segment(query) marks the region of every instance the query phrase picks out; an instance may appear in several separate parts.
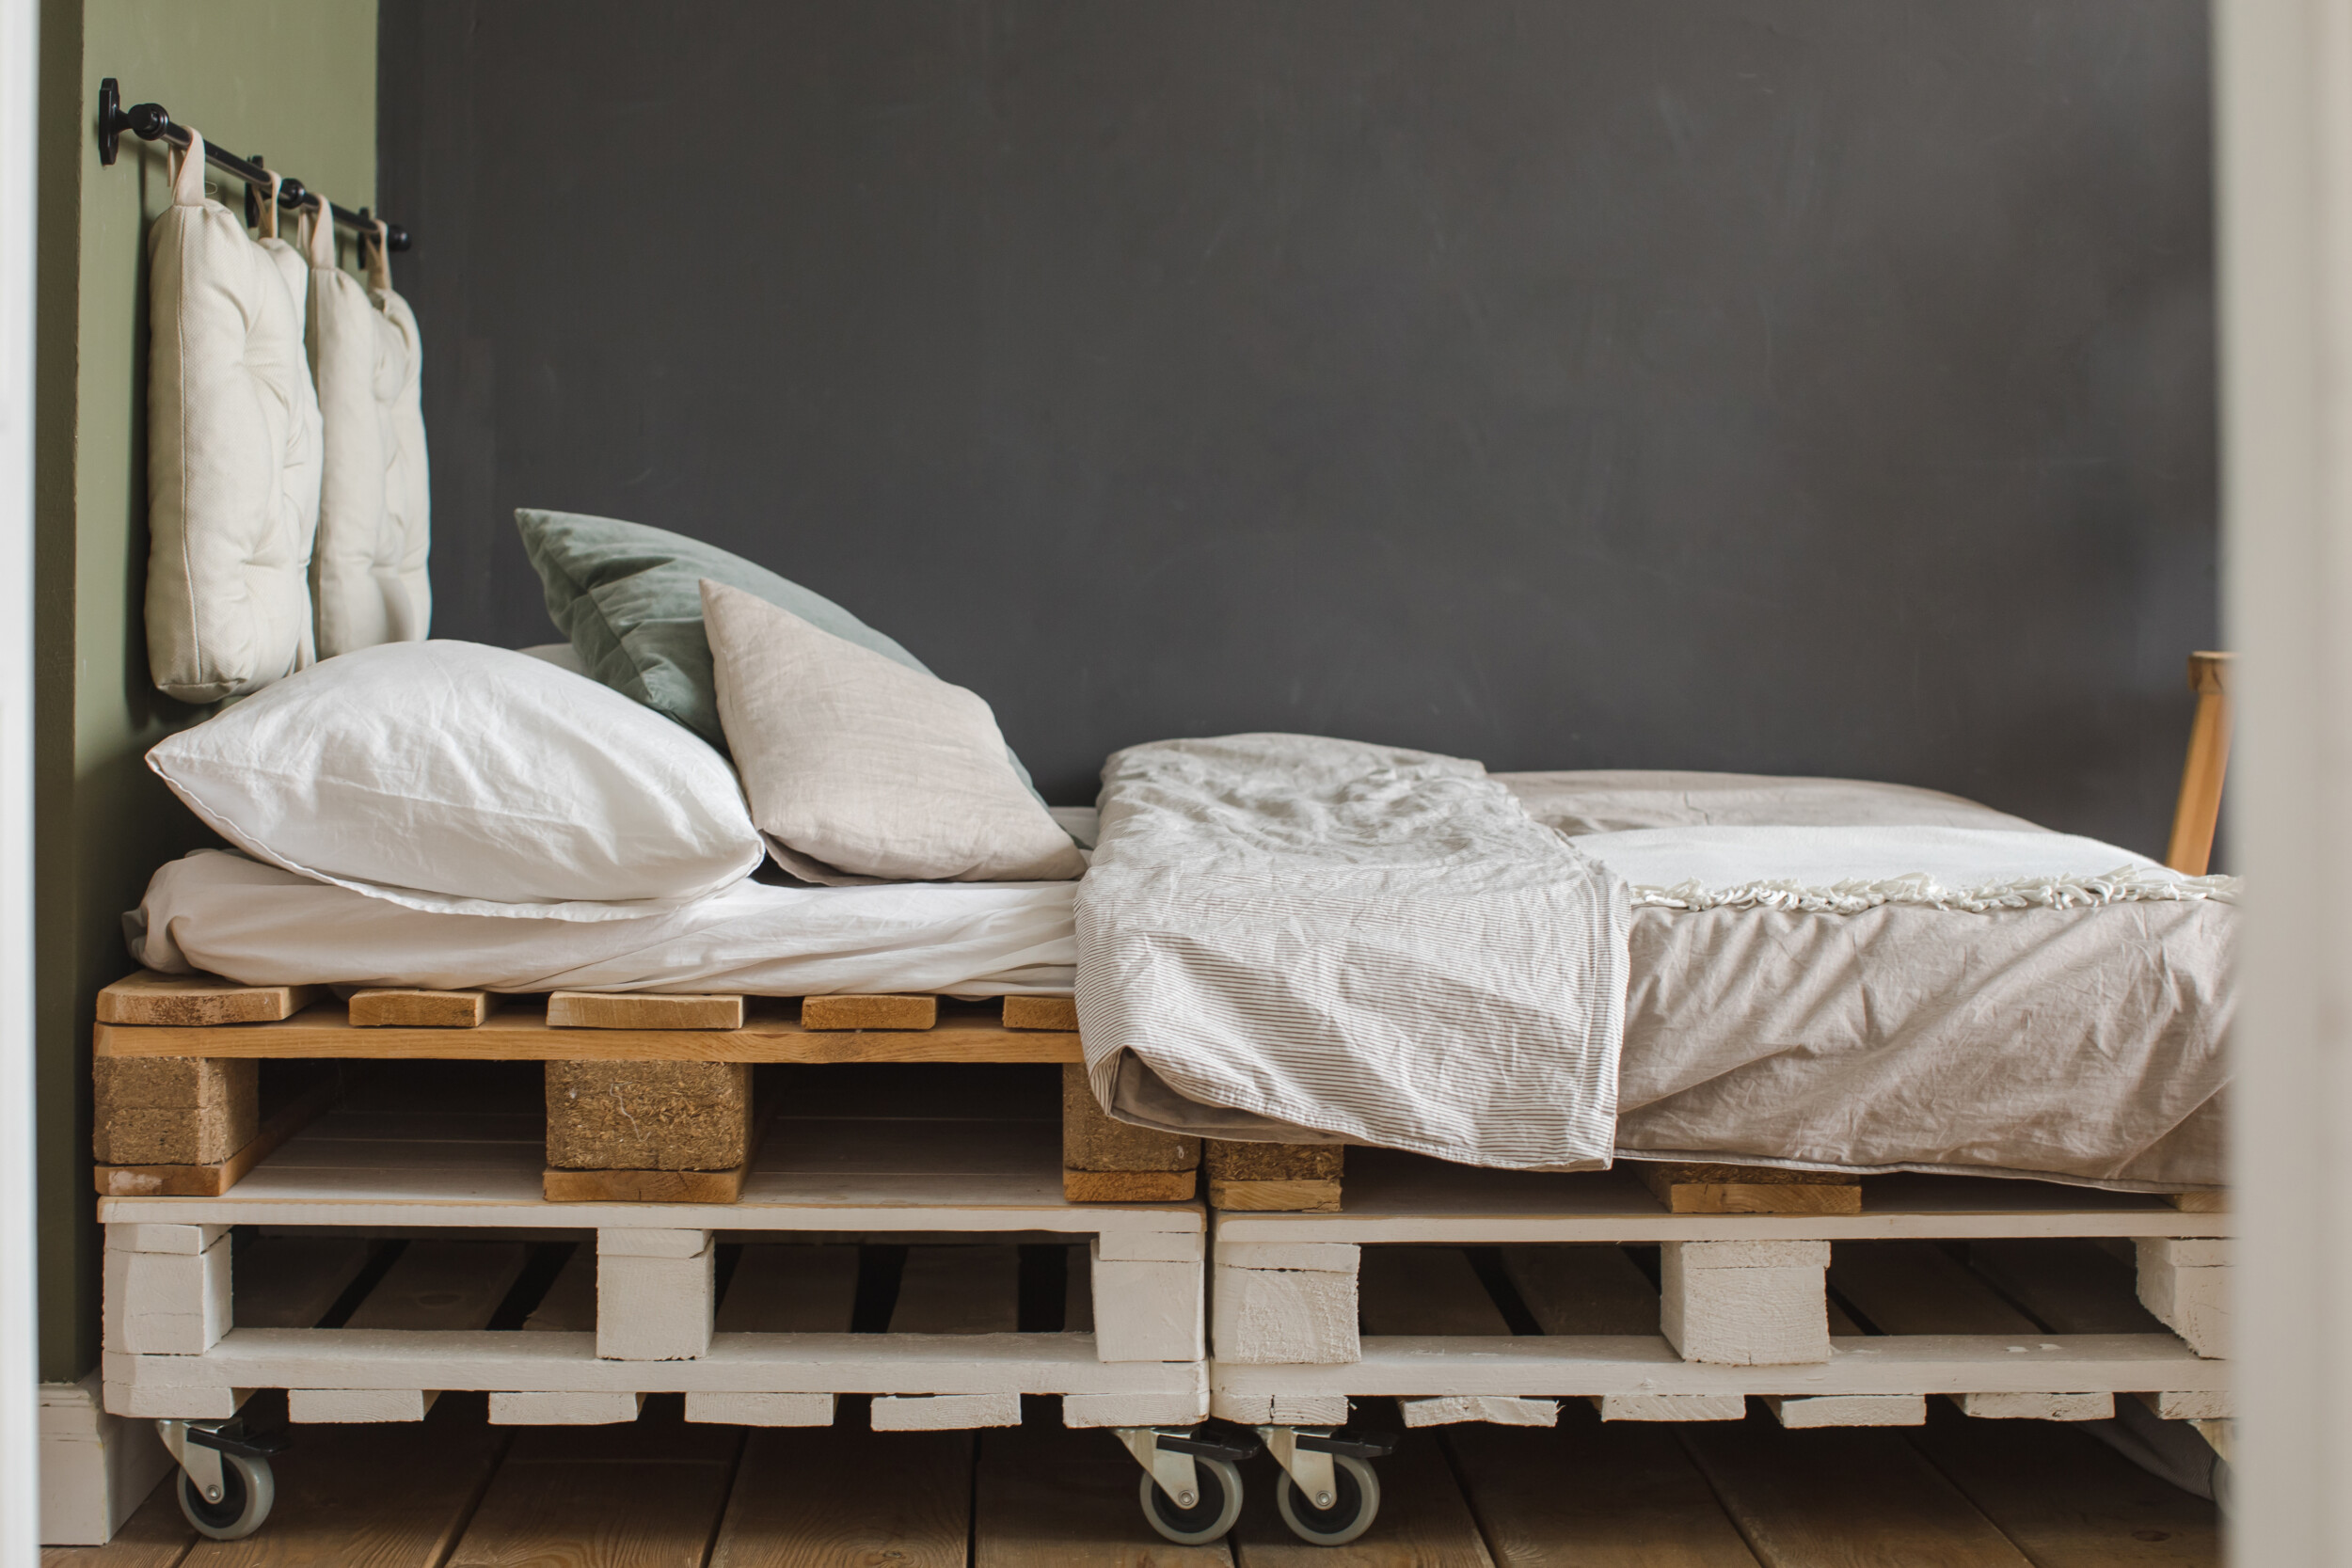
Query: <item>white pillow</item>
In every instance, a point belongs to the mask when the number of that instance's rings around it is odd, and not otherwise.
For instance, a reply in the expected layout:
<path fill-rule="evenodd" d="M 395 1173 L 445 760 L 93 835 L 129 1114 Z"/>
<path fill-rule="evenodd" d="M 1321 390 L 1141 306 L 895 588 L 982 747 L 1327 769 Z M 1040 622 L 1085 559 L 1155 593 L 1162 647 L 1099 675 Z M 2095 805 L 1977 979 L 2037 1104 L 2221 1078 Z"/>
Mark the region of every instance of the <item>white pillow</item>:
<path fill-rule="evenodd" d="M 423 640 L 430 624 L 428 468 L 421 403 L 421 343 L 412 312 L 390 287 L 378 258 L 368 288 L 337 265 L 331 222 L 320 222 L 310 236 L 309 348 L 324 420 L 324 470 L 312 581 L 320 658 L 389 641 Z"/>
<path fill-rule="evenodd" d="M 451 912 L 590 921 L 629 918 L 676 908 L 738 882 L 758 865 L 764 850 L 733 772 L 716 751 L 691 732 L 608 688 L 517 652 L 459 641 L 386 643 L 325 661 L 161 742 L 147 754 L 150 767 L 209 825 L 248 854 L 289 870 L 412 908 Z"/>
<path fill-rule="evenodd" d="M 313 662 L 309 572 L 319 481 L 315 421 L 297 315 L 271 256 L 246 234 L 242 219 L 205 196 L 203 141 L 193 134 L 188 150 L 172 154 L 172 203 L 150 229 L 151 287 L 148 454 L 150 555 L 144 603 L 151 673 L 157 688 L 186 702 L 204 703 L 255 689 Z"/>
<path fill-rule="evenodd" d="M 753 819 L 779 847 L 778 860 L 803 876 L 837 870 L 854 877 L 933 880 L 1057 880 L 1079 877 L 1086 865 L 1074 844 L 1016 775 L 989 705 L 976 694 L 833 635 L 752 594 L 702 578 L 705 626 L 712 651 L 721 721 L 752 803 Z"/>

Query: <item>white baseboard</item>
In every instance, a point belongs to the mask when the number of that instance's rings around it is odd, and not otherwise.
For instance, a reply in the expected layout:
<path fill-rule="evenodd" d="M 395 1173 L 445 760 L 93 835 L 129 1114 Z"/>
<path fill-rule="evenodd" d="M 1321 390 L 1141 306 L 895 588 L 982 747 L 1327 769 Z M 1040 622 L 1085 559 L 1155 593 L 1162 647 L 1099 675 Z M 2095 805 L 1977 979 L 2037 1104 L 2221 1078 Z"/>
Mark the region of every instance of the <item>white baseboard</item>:
<path fill-rule="evenodd" d="M 94 1370 L 78 1384 L 42 1384 L 40 1394 L 40 1542 L 45 1545 L 94 1545 L 105 1544 L 174 1465 L 151 1421 L 115 1417 L 103 1409 L 99 1373 Z"/>

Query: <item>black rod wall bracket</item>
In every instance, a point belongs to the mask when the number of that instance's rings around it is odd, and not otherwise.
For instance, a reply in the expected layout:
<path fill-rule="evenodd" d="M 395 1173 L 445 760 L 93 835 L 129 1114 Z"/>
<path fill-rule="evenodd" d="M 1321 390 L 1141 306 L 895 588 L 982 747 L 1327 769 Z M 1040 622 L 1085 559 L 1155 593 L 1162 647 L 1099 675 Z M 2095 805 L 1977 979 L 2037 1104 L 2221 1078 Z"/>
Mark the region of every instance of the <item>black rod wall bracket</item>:
<path fill-rule="evenodd" d="M 126 131 L 146 141 L 165 140 L 183 150 L 191 144 L 190 132 L 173 122 L 167 110 L 158 103 L 145 103 L 122 108 L 117 78 L 103 79 L 97 103 L 97 127 L 102 165 L 112 166 L 118 161 L 120 135 Z M 246 183 L 248 222 L 258 217 L 258 192 L 268 189 L 273 172 L 263 166 L 258 154 L 249 160 L 236 156 L 207 140 L 205 147 L 206 161 Z M 367 208 L 353 212 L 329 202 L 324 203 L 335 221 L 356 231 L 364 245 L 376 238 L 375 221 Z M 278 206 L 288 211 L 314 210 L 323 203 L 298 181 L 291 177 L 278 177 Z M 387 223 L 383 236 L 389 250 L 401 253 L 411 248 L 412 239 L 405 228 Z"/>

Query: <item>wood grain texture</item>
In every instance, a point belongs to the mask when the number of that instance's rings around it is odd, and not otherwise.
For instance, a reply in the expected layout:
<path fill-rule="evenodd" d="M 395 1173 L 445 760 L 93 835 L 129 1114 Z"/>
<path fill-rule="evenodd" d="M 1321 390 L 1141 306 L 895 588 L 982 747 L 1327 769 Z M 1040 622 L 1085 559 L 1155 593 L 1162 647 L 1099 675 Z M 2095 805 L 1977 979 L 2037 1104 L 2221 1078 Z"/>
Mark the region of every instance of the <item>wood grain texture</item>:
<path fill-rule="evenodd" d="M 711 1568 L 837 1568 L 843 1564 L 875 1568 L 961 1568 L 965 1561 L 971 1501 L 972 1436 L 964 1433 L 875 1433 L 845 1422 L 831 1430 L 763 1429 L 751 1433 L 709 1562 Z"/>
<path fill-rule="evenodd" d="M 725 1171 L 631 1170 L 581 1170 L 548 1167 L 543 1172 L 542 1196 L 547 1202 L 631 1202 L 682 1204 L 730 1204 L 739 1201 L 750 1168 L 748 1162 Z"/>
<path fill-rule="evenodd" d="M 804 1030 L 930 1030 L 938 1022 L 938 998 L 933 995 L 895 994 L 810 996 L 803 999 L 801 1020 Z"/>
<path fill-rule="evenodd" d="M 493 1014 L 479 1029 L 352 1028 L 343 1005 L 327 1000 L 287 1022 L 206 1028 L 95 1025 L 92 1050 L 98 1057 L 197 1056 L 214 1058 L 700 1061 L 833 1063 L 1067 1063 L 1083 1061 L 1077 1034 L 1008 1029 L 989 1019 L 966 1014 L 945 1019 L 930 1031 L 810 1031 L 781 1012 L 755 1012 L 739 1029 L 551 1029 L 545 1017 L 518 1002 Z"/>
<path fill-rule="evenodd" d="M 100 1164 L 93 1170 L 95 1187 L 101 1196 L 219 1196 L 232 1189 L 248 1172 L 332 1105 L 343 1085 L 328 1073 L 262 1121 L 258 1131 L 228 1158 L 211 1164 L 123 1165 Z"/>
<path fill-rule="evenodd" d="M 2137 1300 L 2135 1269 L 2089 1240 L 2067 1238 L 2032 1238 L 2010 1241 L 1983 1241 L 1968 1243 L 1969 1265 L 2053 1332 L 2066 1334 L 2161 1332 L 2163 1325 Z"/>
<path fill-rule="evenodd" d="M 857 1287 L 858 1247 L 840 1244 L 745 1244 L 715 1318 L 716 1332 L 807 1333 L 849 1333 Z"/>
<path fill-rule="evenodd" d="M 274 1465 L 278 1500 L 262 1530 L 241 1542 L 199 1541 L 184 1560 L 183 1568 L 437 1568 L 470 1517 L 505 1448 L 506 1435 L 484 1423 L 480 1397 L 452 1396 L 424 1422 L 389 1427 L 304 1427 L 294 1449 Z"/>
<path fill-rule="evenodd" d="M 325 994 L 323 986 L 245 987 L 206 974 L 170 975 L 144 970 L 103 988 L 97 998 L 96 1018 L 100 1023 L 189 1028 L 275 1022 L 291 1018 Z"/>
<path fill-rule="evenodd" d="M 650 1456 L 641 1461 L 516 1463 L 512 1460 L 498 1471 L 449 1563 L 449 1568 L 700 1568 L 728 1497 L 732 1467 L 726 1464 L 673 1462 Z"/>
<path fill-rule="evenodd" d="M 121 1061 L 102 1058 L 93 1063 L 92 1155 L 100 1164 L 116 1165 L 183 1165 L 215 1164 L 230 1157 L 258 1132 L 262 1122 L 258 1064 L 188 1056 Z"/>
<path fill-rule="evenodd" d="M 548 993 L 545 1012 L 548 1027 L 563 1029 L 733 1031 L 741 1028 L 746 1011 L 742 995 L 713 993 L 593 992 L 558 990 Z"/>
<path fill-rule="evenodd" d="M 1599 1245 L 1511 1245 L 1501 1249 L 1504 1269 L 1540 1329 L 1551 1335 L 1628 1335 L 1658 1333 L 1660 1318 L 1659 1291 L 1620 1246 Z"/>
<path fill-rule="evenodd" d="M 176 1568 L 198 1537 L 181 1513 L 174 1492 L 173 1472 L 168 1472 L 108 1543 L 102 1546 L 41 1547 L 40 1568 Z"/>
<path fill-rule="evenodd" d="M 1860 1179 L 1850 1175 L 1730 1164 L 1638 1161 L 1633 1166 L 1644 1184 L 1673 1213 L 1733 1213 L 1858 1214 L 1862 1210 Z"/>
<path fill-rule="evenodd" d="M 348 1020 L 353 1028 L 407 1027 L 414 1028 L 474 1028 L 485 1022 L 497 1000 L 483 990 L 437 990 L 405 989 L 365 989 L 354 992 L 347 1002 Z"/>
<path fill-rule="evenodd" d="M 891 1333 L 967 1334 L 1012 1333 L 1019 1327 L 1019 1256 L 1017 1246 L 1003 1244 L 920 1245 L 908 1248 L 889 1327 Z"/>
<path fill-rule="evenodd" d="M 233 1318 L 238 1327 L 314 1328 L 365 1266 L 371 1253 L 368 1242 L 356 1238 L 266 1233 L 253 1241 L 235 1256 L 232 1269 Z"/>
<path fill-rule="evenodd" d="M 1211 1180 L 1239 1181 L 1338 1180 L 1344 1177 L 1344 1144 L 1286 1144 L 1210 1139 L 1203 1142 L 1203 1167 Z"/>
<path fill-rule="evenodd" d="M 1098 1432 L 1027 1426 L 984 1432 L 978 1435 L 972 1562 L 975 1568 L 1230 1568 L 1235 1559 L 1226 1541 L 1194 1547 L 1176 1546 L 1153 1533 L 1140 1513 L 1139 1465 L 1108 1435 Z M 1248 1474 L 1252 1491 L 1263 1482 L 1257 1466 Z"/>
<path fill-rule="evenodd" d="M 1198 1178 L 1197 1171 L 1096 1172 L 1066 1169 L 1063 1173 L 1063 1196 L 1068 1202 L 1136 1203 L 1190 1201 L 1196 1195 Z"/>
<path fill-rule="evenodd" d="M 1563 1404 L 1557 1428 L 1545 1433 L 1461 1426 L 1445 1433 L 1465 1494 L 1500 1568 L 1756 1568 L 1756 1560 L 1717 1501 L 1708 1482 L 1668 1430 L 1622 1423 L 1605 1428 L 1587 1403 L 1579 1400 Z"/>
<path fill-rule="evenodd" d="M 1882 1568 L 1896 1562 L 1907 1568 L 2028 1568 L 2029 1561 L 1976 1507 L 1896 1431 L 1848 1428 L 1786 1434 L 1760 1410 L 1740 1422 L 1703 1423 L 1678 1428 L 1678 1435 L 1713 1485 L 1718 1497 L 1763 1568 Z"/>
<path fill-rule="evenodd" d="M 1209 1183 L 1210 1206 L 1221 1211 L 1272 1212 L 1339 1212 L 1343 1205 L 1342 1181 L 1335 1180 L 1222 1180 L 1212 1178 Z"/>
<path fill-rule="evenodd" d="M 1079 1025 L 1074 997 L 1048 996 L 1008 996 L 1003 999 L 1001 1015 L 1005 1027 L 1011 1029 L 1077 1032 Z"/>
<path fill-rule="evenodd" d="M 1829 1285 L 1880 1334 L 1993 1334 L 2035 1335 L 2040 1325 L 2003 1298 L 1987 1281 L 1930 1241 L 1836 1243 L 1828 1275 Z"/>
<path fill-rule="evenodd" d="M 521 1243 L 430 1240 L 411 1241 L 344 1325 L 352 1329 L 395 1329 L 477 1330 L 485 1327 L 522 1271 L 527 1250 Z"/>
<path fill-rule="evenodd" d="M 2233 710 L 2229 680 L 2232 654 L 2201 651 L 2188 656 L 2188 684 L 2198 696 L 2165 863 L 2187 876 L 2202 876 L 2208 869 L 2226 777 L 2233 723 Z"/>
<path fill-rule="evenodd" d="M 2165 1195 L 2169 1202 L 2180 1212 L 2190 1213 L 2230 1213 L 2229 1193 L 2222 1190 L 2201 1190 L 2182 1192 Z"/>
<path fill-rule="evenodd" d="M 1359 1314 L 1362 1334 L 1386 1335 L 1509 1336 L 1511 1326 L 1482 1284 L 1462 1248 L 1408 1245 L 1366 1248 L 1359 1269 Z"/>
<path fill-rule="evenodd" d="M 1933 1413 L 1927 1427 L 1910 1434 L 1910 1441 L 2041 1568 L 2121 1568 L 2124 1565 L 2216 1564 L 2221 1560 L 2220 1522 L 2215 1506 L 2142 1471 L 2086 1433 L 2037 1423 L 1984 1425 L 1947 1409 Z"/>
<path fill-rule="evenodd" d="M 1254 1466 L 1244 1513 L 1232 1537 L 1244 1568 L 1493 1568 L 1494 1562 L 1434 1433 L 1407 1433 L 1394 1456 L 1375 1464 L 1383 1494 L 1381 1512 L 1368 1534 L 1342 1546 L 1323 1547 L 1301 1542 L 1282 1524 L 1275 1506 L 1274 1478 Z"/>
<path fill-rule="evenodd" d="M 753 1108 L 752 1069 L 744 1063 L 570 1061 L 548 1063 L 545 1069 L 547 1165 L 559 1169 L 690 1171 L 730 1171 L 745 1164 L 751 1154 Z"/>

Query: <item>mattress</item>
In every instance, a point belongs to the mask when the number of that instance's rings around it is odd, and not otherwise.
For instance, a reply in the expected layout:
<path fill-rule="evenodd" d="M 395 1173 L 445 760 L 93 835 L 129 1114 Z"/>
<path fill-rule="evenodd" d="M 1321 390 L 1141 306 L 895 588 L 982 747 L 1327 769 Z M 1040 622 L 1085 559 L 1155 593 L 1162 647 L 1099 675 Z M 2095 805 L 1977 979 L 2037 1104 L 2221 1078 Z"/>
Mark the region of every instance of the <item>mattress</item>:
<path fill-rule="evenodd" d="M 1964 913 L 1894 905 L 1858 914 L 1640 908 L 1633 914 L 1616 1141 L 1620 1155 L 1871 1172 L 1898 1170 L 2046 1177 L 2128 1189 L 2194 1188 L 2222 1181 L 2221 1101 L 2233 972 L 2234 905 L 2203 900 Z M 1072 884 L 916 884 L 832 889 L 749 882 L 684 911 L 597 926 L 425 913 L 299 878 L 223 851 L 201 851 L 162 868 L 128 925 L 135 957 L 167 973 L 200 969 L 248 984 L 325 982 L 445 988 L 717 990 L 775 995 L 923 990 L 967 996 L 1070 992 L 1075 960 Z M 2034 825 L 1951 795 L 1891 784 L 1704 773 L 1592 771 L 1499 775 L 1536 817 L 1570 835 L 1684 825 L 1927 826 L 2023 830 Z"/>

